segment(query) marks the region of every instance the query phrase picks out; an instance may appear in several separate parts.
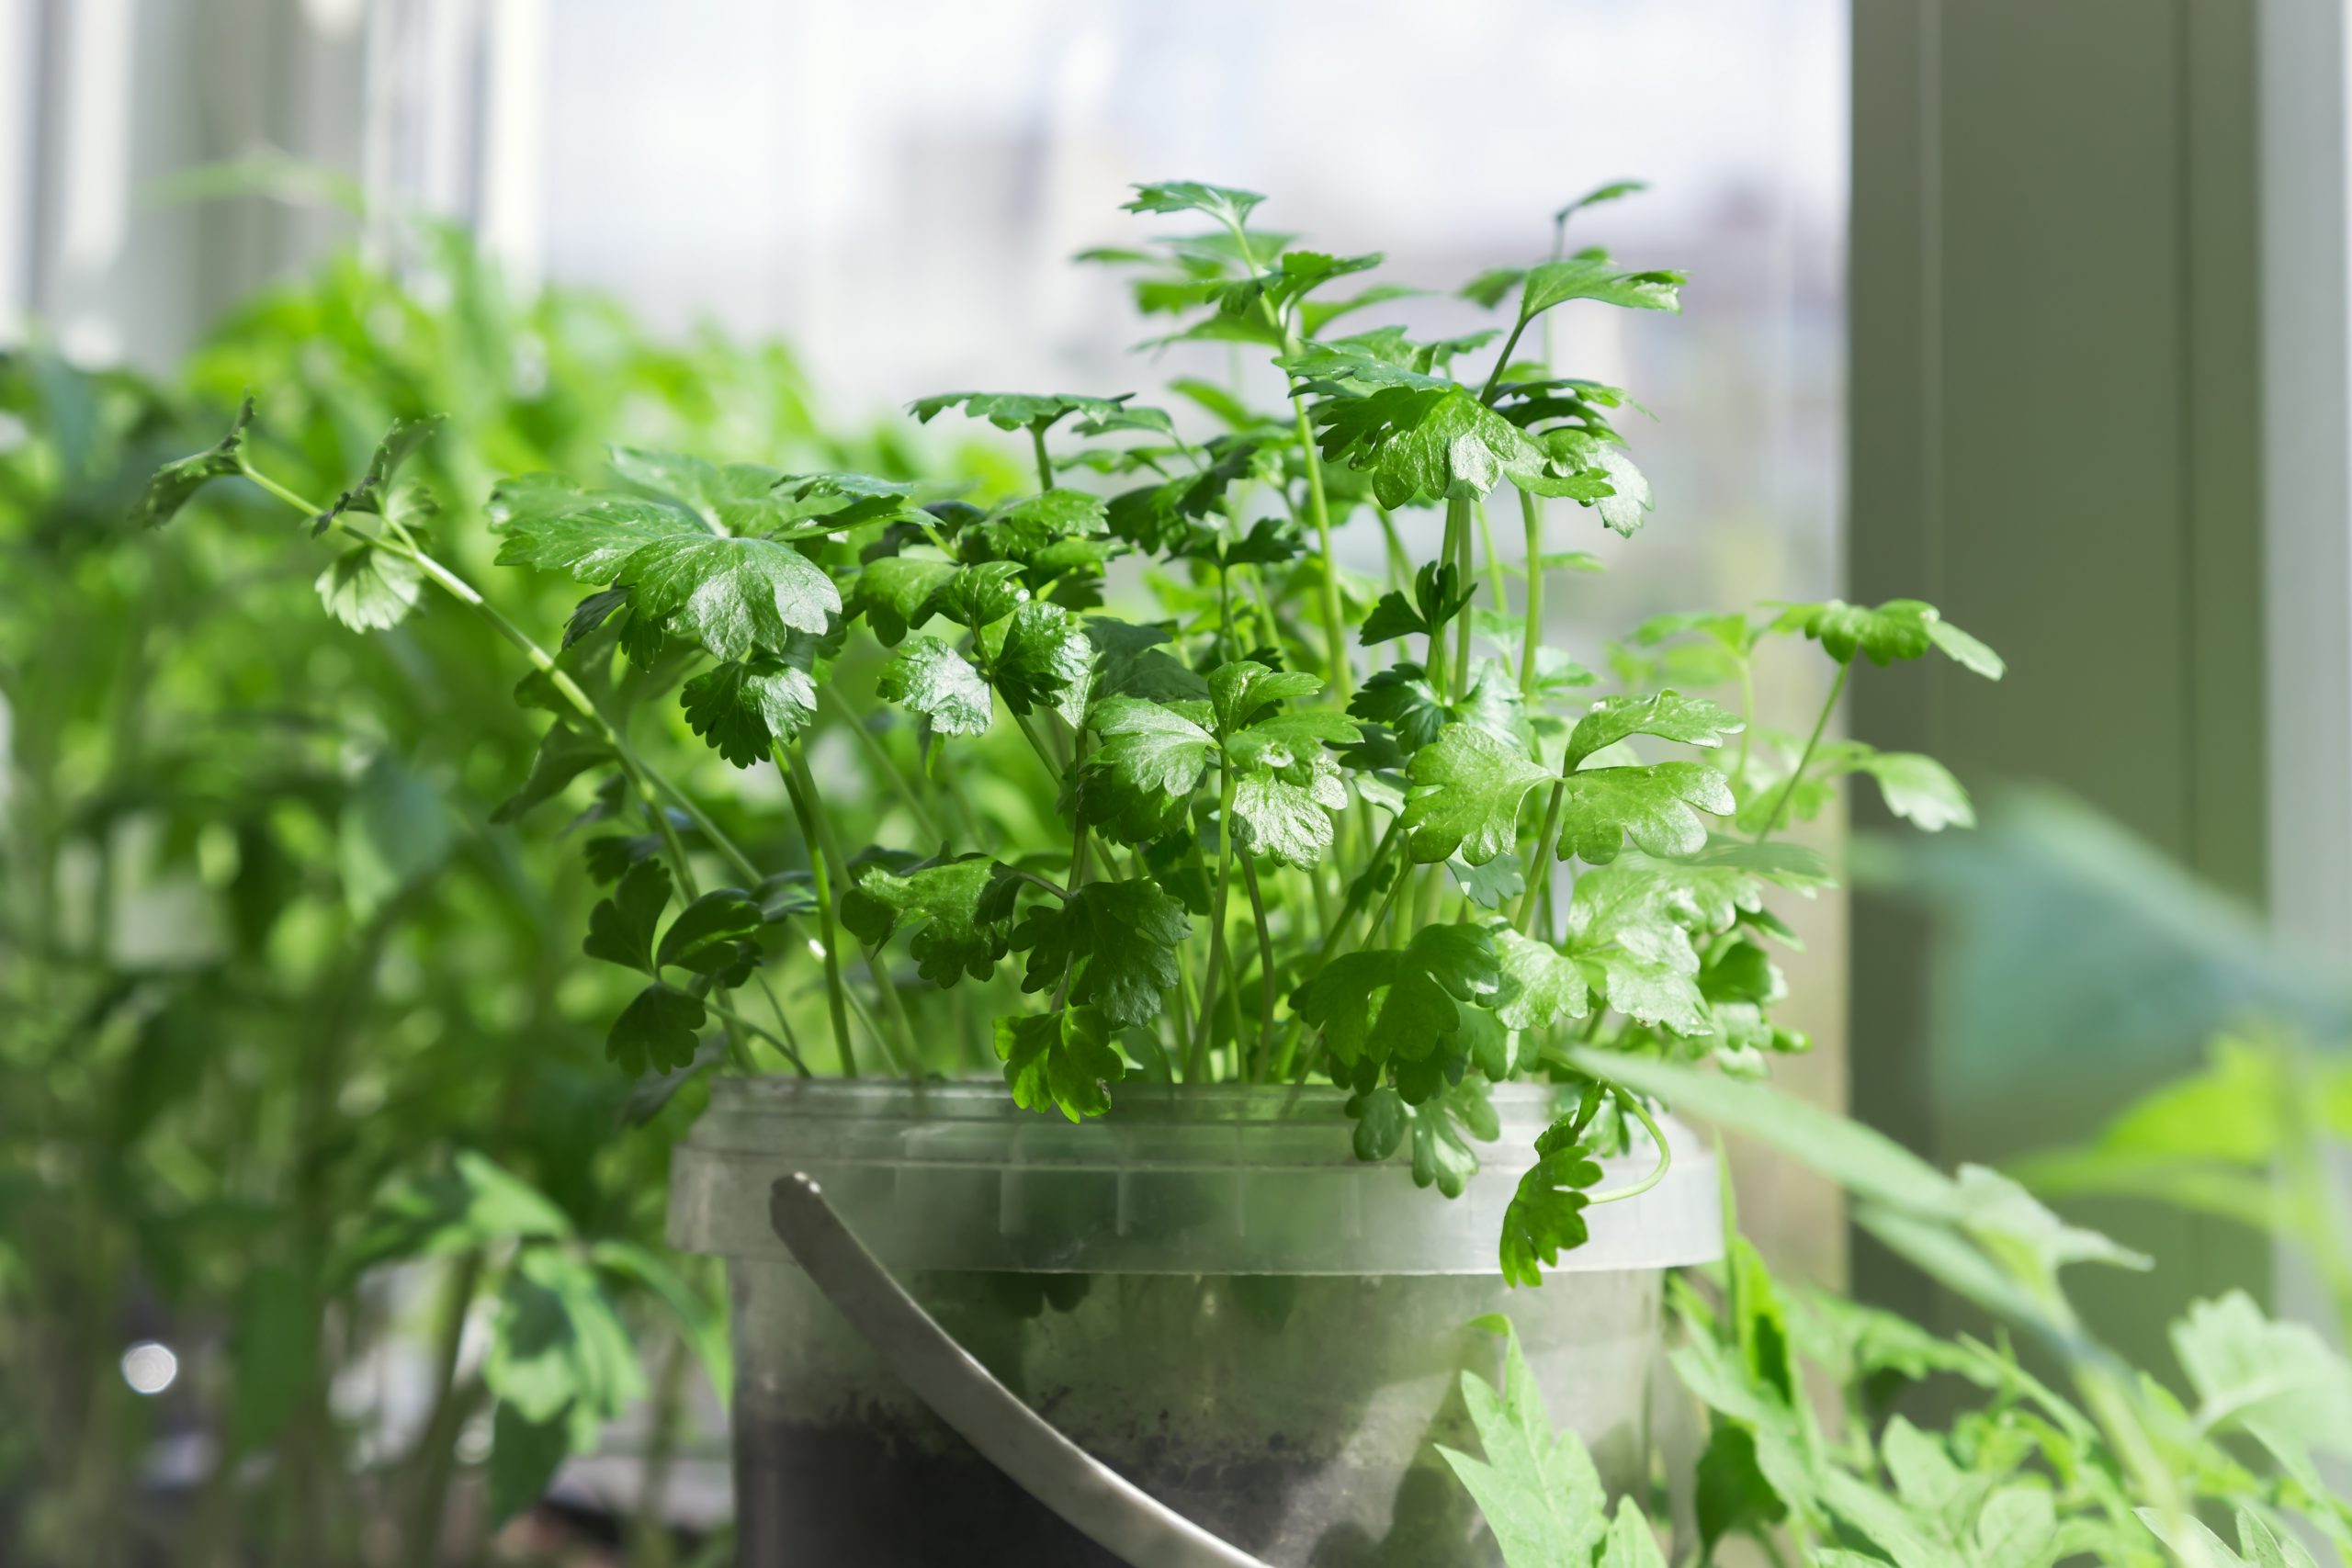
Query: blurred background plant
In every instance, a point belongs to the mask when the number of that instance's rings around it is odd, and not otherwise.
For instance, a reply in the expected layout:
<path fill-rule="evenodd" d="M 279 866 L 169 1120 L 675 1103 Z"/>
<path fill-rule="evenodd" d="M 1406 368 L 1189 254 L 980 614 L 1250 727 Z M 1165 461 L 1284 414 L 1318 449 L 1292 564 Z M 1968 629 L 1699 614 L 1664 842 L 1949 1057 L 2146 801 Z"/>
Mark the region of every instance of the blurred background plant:
<path fill-rule="evenodd" d="M 667 1145 L 695 1102 L 631 1089 L 602 1059 L 610 1001 L 571 959 L 596 889 L 572 842 L 506 832 L 490 818 L 528 771 L 537 738 L 514 712 L 510 652 L 469 616 L 431 613 L 364 638 L 319 615 L 316 562 L 287 549 L 282 508 L 239 483 L 200 498 L 216 525 L 147 536 L 125 519 L 156 462 L 210 441 L 248 385 L 276 389 L 259 435 L 294 484 L 330 497 L 352 480 L 390 420 L 456 412 L 420 471 L 449 508 L 445 547 L 459 563 L 486 567 L 490 546 L 469 509 L 503 472 L 600 470 L 607 441 L 674 443 L 716 455 L 900 473 L 911 459 L 886 434 L 840 439 L 819 429 L 789 355 L 704 333 L 657 342 L 606 299 L 559 288 L 514 296 L 457 229 L 417 223 L 392 257 L 347 251 L 231 312 L 173 383 L 76 369 L 35 345 L 0 360 L 1 684 L 8 723 L 0 1002 L 0 1554 L 26 1562 L 434 1561 L 458 1455 L 484 1450 L 485 1383 L 541 1421 L 567 1414 L 579 1449 L 639 1393 L 639 1345 L 654 1387 L 636 1423 L 642 1493 L 613 1507 L 659 1519 L 682 1410 L 723 1351 L 711 1275 L 658 1254 Z M 561 1449 L 464 1502 L 471 1525 L 536 1497 Z M 537 623 L 555 624 L 570 604 L 559 586 L 507 581 Z M 639 740 L 692 769 L 707 751 L 680 727 Z"/>

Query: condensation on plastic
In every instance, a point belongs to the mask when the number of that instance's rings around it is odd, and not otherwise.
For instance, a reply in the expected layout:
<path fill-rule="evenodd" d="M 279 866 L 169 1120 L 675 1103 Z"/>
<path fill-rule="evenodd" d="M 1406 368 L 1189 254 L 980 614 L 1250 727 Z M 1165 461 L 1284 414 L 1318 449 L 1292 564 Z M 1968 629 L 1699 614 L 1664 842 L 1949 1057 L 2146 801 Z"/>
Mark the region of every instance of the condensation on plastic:
<path fill-rule="evenodd" d="M 1079 1124 L 1018 1109 L 1001 1084 L 772 1079 L 720 1079 L 708 1110 L 673 1157 L 669 1235 L 681 1249 L 742 1259 L 782 1256 L 768 1221 L 768 1189 L 777 1178 L 806 1171 L 869 1249 L 893 1269 L 1128 1274 L 1342 1276 L 1495 1274 L 1502 1216 L 1541 1133 L 1562 1111 L 1548 1085 L 1500 1085 L 1491 1093 L 1501 1136 L 1474 1145 L 1481 1167 L 1458 1200 L 1413 1185 L 1407 1149 L 1384 1163 L 1357 1160 L 1341 1091 L 1321 1088 L 1119 1086 L 1111 1113 Z M 1722 1255 L 1719 1190 L 1713 1153 L 1684 1129 L 1667 1122 L 1676 1157 L 1666 1179 L 1642 1196 L 1589 1209 L 1590 1241 L 1559 1259 L 1564 1272 L 1650 1269 L 1709 1261 Z M 1605 1161 L 1601 1190 L 1635 1182 L 1654 1167 L 1654 1153 L 1637 1134 L 1631 1156 Z"/>

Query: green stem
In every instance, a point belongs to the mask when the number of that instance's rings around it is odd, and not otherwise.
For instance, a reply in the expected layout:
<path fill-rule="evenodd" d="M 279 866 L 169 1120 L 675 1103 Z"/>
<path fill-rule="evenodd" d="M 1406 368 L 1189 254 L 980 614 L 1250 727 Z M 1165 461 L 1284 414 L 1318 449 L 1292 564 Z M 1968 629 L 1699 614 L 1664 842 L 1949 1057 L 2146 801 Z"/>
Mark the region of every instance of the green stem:
<path fill-rule="evenodd" d="M 1033 423 L 1029 427 L 1036 469 L 1042 491 L 1051 491 L 1057 487 L 1045 437 L 1045 426 Z"/>
<path fill-rule="evenodd" d="M 1733 774 L 1735 787 L 1744 786 L 1751 752 L 1751 743 L 1757 723 L 1752 659 L 1743 654 L 1739 662 L 1739 679 L 1742 695 L 1742 725 Z"/>
<path fill-rule="evenodd" d="M 871 762 L 894 789 L 929 840 L 939 841 L 944 838 L 938 822 L 911 783 L 888 754 L 879 739 L 867 728 L 829 685 L 819 689 L 820 701 L 832 705 L 842 725 L 851 732 Z"/>
<path fill-rule="evenodd" d="M 1501 615 L 1509 615 L 1507 586 L 1486 502 L 1482 499 L 1475 503 L 1475 513 L 1488 579 L 1488 587 L 1495 610 Z"/>
<path fill-rule="evenodd" d="M 1515 924 L 1521 936 L 1532 935 L 1533 919 L 1541 898 L 1544 896 L 1551 880 L 1552 846 L 1564 804 L 1566 779 L 1565 775 L 1555 780 L 1525 872 L 1526 881 Z M 1547 929 L 1544 939 L 1549 940 L 1550 933 Z"/>
<path fill-rule="evenodd" d="M 1253 858 L 1246 855 L 1240 858 L 1245 886 L 1251 906 L 1261 964 L 1261 1021 L 1259 1048 L 1245 1075 L 1250 1081 L 1259 1081 L 1271 1061 L 1273 1048 L 1274 1015 L 1277 993 L 1273 950 L 1267 911 Z"/>
<path fill-rule="evenodd" d="M 807 803 L 808 816 L 817 831 L 819 847 L 829 864 L 834 885 L 845 891 L 849 885 L 847 860 L 802 752 L 797 748 L 787 750 L 795 784 Z M 886 1014 L 897 1034 L 895 1043 L 885 1043 L 902 1073 L 913 1077 L 922 1050 L 897 990 L 878 959 L 875 948 L 859 945 Z M 831 949 L 832 938 L 828 936 L 828 948 Z"/>
<path fill-rule="evenodd" d="M 1447 514 L 1446 542 L 1455 567 L 1457 592 L 1466 592 L 1474 582 L 1470 500 L 1449 500 Z M 1471 606 L 1465 604 L 1457 616 L 1455 656 L 1450 690 L 1456 701 L 1468 694 L 1473 634 Z"/>
<path fill-rule="evenodd" d="M 1203 983 L 1203 1000 L 1187 1061 L 1186 1082 L 1206 1082 L 1208 1040 L 1213 1029 L 1218 986 L 1224 970 L 1225 931 L 1229 898 L 1233 856 L 1233 810 L 1238 783 L 1228 763 L 1221 763 L 1218 874 L 1213 907 L 1209 957 Z"/>
<path fill-rule="evenodd" d="M 1767 818 L 1755 836 L 1755 841 L 1761 842 L 1776 830 L 1793 794 L 1816 750 L 1841 694 L 1851 670 L 1850 661 L 1841 662 L 1814 727 L 1795 766 L 1781 788 Z"/>
<path fill-rule="evenodd" d="M 1669 1143 L 1656 1121 L 1635 1097 L 1611 1084 L 1610 1091 L 1623 1109 L 1631 1111 L 1642 1123 L 1654 1142 L 1658 1156 L 1654 1168 L 1642 1179 L 1627 1186 L 1591 1195 L 1588 1200 L 1588 1207 L 1637 1197 L 1657 1186 L 1665 1178 L 1672 1165 L 1672 1150 Z"/>
<path fill-rule="evenodd" d="M 1487 380 L 1482 388 L 1478 397 L 1481 403 L 1490 403 L 1505 369 L 1510 362 L 1510 356 L 1530 319 L 1523 314 L 1519 317 L 1505 342 Z"/>
<path fill-rule="evenodd" d="M 1388 588 L 1400 591 L 1408 588 L 1414 577 L 1414 568 L 1397 530 L 1393 516 L 1386 508 L 1374 507 L 1375 515 L 1383 531 L 1389 572 Z"/>
<path fill-rule="evenodd" d="M 804 1077 L 812 1076 L 793 1044 L 783 1037 L 749 1019 L 710 996 L 701 998 L 707 1010 L 753 1037 L 763 1041 L 780 1053 Z"/>
<path fill-rule="evenodd" d="M 1352 694 L 1352 674 L 1347 646 L 1347 627 L 1333 547 L 1333 535 L 1321 467 L 1321 460 L 1302 398 L 1294 394 L 1292 401 L 1307 487 L 1310 516 L 1316 528 L 1320 560 L 1321 608 L 1327 644 L 1329 678 L 1343 709 Z"/>
<path fill-rule="evenodd" d="M 1521 489 L 1519 492 L 1525 537 L 1526 603 L 1523 608 L 1523 633 L 1521 684 L 1523 700 L 1532 703 L 1537 682 L 1538 657 L 1544 628 L 1544 572 L 1541 561 L 1544 517 L 1542 498 Z"/>
<path fill-rule="evenodd" d="M 808 849 L 818 913 L 831 1022 L 843 1077 L 858 1077 L 854 1052 L 847 1020 L 847 997 L 839 960 L 839 936 L 832 887 L 811 802 L 805 796 L 789 749 L 779 743 L 775 749 L 775 759 Z"/>
<path fill-rule="evenodd" d="M 239 459 L 240 471 L 250 480 L 268 493 L 308 516 L 318 517 L 325 509 L 313 503 L 254 468 L 241 456 Z"/>

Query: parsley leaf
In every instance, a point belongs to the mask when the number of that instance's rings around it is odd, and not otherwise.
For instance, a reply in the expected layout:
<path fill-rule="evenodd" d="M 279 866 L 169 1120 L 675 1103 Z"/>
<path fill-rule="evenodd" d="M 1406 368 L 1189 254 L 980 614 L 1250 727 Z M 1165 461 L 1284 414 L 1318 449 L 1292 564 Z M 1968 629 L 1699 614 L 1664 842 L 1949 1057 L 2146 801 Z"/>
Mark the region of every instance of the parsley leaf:
<path fill-rule="evenodd" d="M 1434 635 L 1470 604 L 1476 594 L 1476 584 L 1460 585 L 1453 563 L 1426 563 L 1417 571 L 1412 599 L 1408 602 L 1402 592 L 1393 590 L 1384 594 L 1362 626 L 1359 639 L 1364 647 L 1408 635 Z"/>
<path fill-rule="evenodd" d="M 1686 280 L 1681 274 L 1670 271 L 1615 272 L 1604 258 L 1577 257 L 1531 267 L 1525 274 L 1520 307 L 1521 320 L 1530 320 L 1553 307 L 1577 299 L 1589 299 L 1623 308 L 1679 312 L 1679 288 Z"/>
<path fill-rule="evenodd" d="M 1031 601 L 1014 608 L 1001 647 L 989 662 L 989 673 L 1007 705 L 1015 715 L 1025 715 L 1037 705 L 1053 706 L 1074 725 L 1083 721 L 1094 649 L 1079 617 L 1059 604 Z"/>
<path fill-rule="evenodd" d="M 1072 892 L 1064 904 L 1034 907 L 1012 935 L 1010 945 L 1029 954 L 1022 988 L 1033 992 L 1058 986 L 1067 973 L 1070 1002 L 1098 1004 L 1102 1017 L 1118 1025 L 1152 1024 L 1161 1012 L 1163 993 L 1178 982 L 1175 949 L 1189 938 L 1192 925 L 1183 905 L 1146 877 L 1130 881 L 1093 881 Z"/>
<path fill-rule="evenodd" d="M 1291 996 L 1292 1010 L 1322 1032 L 1335 1057 L 1343 1064 L 1425 1059 L 1462 1026 L 1461 1004 L 1496 995 L 1501 980 L 1494 942 L 1484 929 L 1459 925 L 1426 927 L 1416 932 L 1406 949 L 1365 949 L 1334 958 Z"/>
<path fill-rule="evenodd" d="M 1771 626 L 1774 631 L 1796 631 L 1815 641 L 1840 664 L 1850 664 L 1858 652 L 1878 666 L 1920 658 L 1934 647 L 1965 668 L 1988 679 L 1999 680 L 2006 669 L 1998 655 L 1980 641 L 1942 620 L 1937 608 L 1921 601 L 1897 599 L 1870 608 L 1837 600 L 1788 606 Z"/>
<path fill-rule="evenodd" d="M 1502 982 L 1495 1010 L 1501 1021 L 1512 1030 L 1542 1031 L 1562 1019 L 1579 1019 L 1587 1016 L 1591 999 L 1584 970 L 1549 943 L 1527 937 L 1503 923 L 1493 932 Z"/>
<path fill-rule="evenodd" d="M 959 652 L 936 637 L 918 636 L 906 639 L 877 678 L 876 694 L 923 716 L 936 734 L 972 736 L 987 732 L 992 718 L 993 705 L 988 683 Z"/>
<path fill-rule="evenodd" d="M 1647 695 L 1623 694 L 1595 702 L 1577 724 L 1568 742 L 1566 762 L 1571 771 L 1603 748 L 1635 735 L 1648 735 L 1705 748 L 1720 747 L 1724 735 L 1736 734 L 1745 728 L 1743 721 L 1708 699 L 1687 696 L 1669 690 Z"/>
<path fill-rule="evenodd" d="M 800 660 L 810 657 L 803 646 L 793 661 L 763 651 L 747 660 L 724 661 L 684 682 L 679 698 L 690 728 L 738 768 L 751 767 L 771 754 L 775 744 L 790 740 L 814 719 L 817 690 L 811 672 Z"/>
<path fill-rule="evenodd" d="M 1532 1287 L 1542 1283 L 1541 1265 L 1556 1265 L 1560 1252 L 1582 1246 L 1589 1237 L 1584 1213 L 1589 1201 L 1588 1190 L 1597 1184 L 1603 1173 L 1580 1140 L 1582 1129 L 1577 1118 L 1563 1118 L 1537 1138 L 1537 1162 L 1522 1175 L 1506 1211 L 1498 1256 L 1507 1283 Z"/>
<path fill-rule="evenodd" d="M 1057 1108 L 1072 1122 L 1110 1109 L 1107 1084 L 1121 1079 L 1125 1065 L 1111 1043 L 1112 1021 L 1098 1008 L 1080 1006 L 1035 1016 L 997 1018 L 994 1027 L 995 1044 L 1016 1104 L 1036 1112 Z"/>
<path fill-rule="evenodd" d="M 1377 502 L 1392 510 L 1415 501 L 1482 497 L 1506 478 L 1532 488 L 1543 480 L 1546 456 L 1521 430 L 1487 406 L 1468 389 L 1450 382 L 1442 388 L 1388 386 L 1363 396 L 1319 400 L 1313 411 L 1325 459 L 1368 473 Z"/>
<path fill-rule="evenodd" d="M 624 563 L 645 546 L 673 537 L 707 537 L 707 530 L 688 513 L 655 501 L 607 492 L 590 493 L 554 474 L 534 474 L 503 480 L 492 491 L 488 508 L 492 529 L 500 538 L 496 565 L 522 565 L 566 572 L 581 582 L 602 585 L 622 580 Z"/>
<path fill-rule="evenodd" d="M 1412 860 L 1422 864 L 1445 860 L 1458 852 L 1472 865 L 1482 865 L 1516 844 L 1521 807 L 1530 789 L 1555 775 L 1527 756 L 1523 749 L 1476 726 L 1463 724 L 1447 728 L 1434 742 L 1413 753 L 1409 773 L 1414 786 L 1402 816 Z"/>
<path fill-rule="evenodd" d="M 1123 210 L 1147 214 L 1171 214 L 1195 210 L 1238 229 L 1244 224 L 1249 214 L 1266 198 L 1258 193 L 1194 181 L 1183 180 L 1134 185 L 1135 197 L 1123 205 Z"/>
<path fill-rule="evenodd" d="M 327 612 L 354 631 L 387 630 L 399 624 L 420 601 L 424 581 L 423 572 L 412 560 L 371 543 L 362 542 L 341 553 L 317 579 L 315 587 Z"/>
<path fill-rule="evenodd" d="M 1705 847 L 1709 832 L 1699 812 L 1728 817 L 1736 806 L 1725 777 L 1711 766 L 1694 762 L 1663 763 L 1582 770 L 1566 775 L 1557 850 L 1559 859 L 1579 858 L 1596 866 L 1615 859 L 1626 839 L 1649 854 L 1670 857 L 1694 854 Z"/>
<path fill-rule="evenodd" d="M 162 466 L 152 475 L 129 516 L 134 525 L 155 529 L 170 522 L 201 487 L 210 479 L 242 473 L 243 436 L 255 413 L 254 400 L 250 393 L 244 396 L 227 433 L 211 448 Z"/>
<path fill-rule="evenodd" d="M 383 515 L 391 508 L 390 485 L 400 467 L 445 423 L 445 416 L 435 414 L 420 419 L 396 419 L 373 452 L 359 484 L 341 493 L 337 500 L 312 520 L 312 534 L 321 534 L 347 512 Z"/>
<path fill-rule="evenodd" d="M 589 931 L 582 947 L 585 954 L 654 976 L 654 940 L 661 915 L 670 900 L 673 886 L 670 869 L 659 860 L 644 860 L 633 864 L 621 879 L 613 895 L 599 902 L 591 912 Z"/>
<path fill-rule="evenodd" d="M 945 410 L 959 407 L 967 417 L 985 420 L 1004 432 L 1031 429 L 1042 431 L 1074 412 L 1102 420 L 1116 415 L 1133 394 L 1106 398 L 1069 394 L 989 393 L 967 391 L 938 394 L 917 400 L 909 408 L 918 422 L 926 424 Z"/>
<path fill-rule="evenodd" d="M 657 982 L 642 989 L 616 1019 L 606 1034 L 606 1057 L 629 1077 L 677 1070 L 689 1066 L 695 1058 L 698 1032 L 707 1019 L 707 1010 L 701 999 L 665 983 Z"/>
<path fill-rule="evenodd" d="M 868 867 L 841 900 L 841 921 L 865 945 L 877 948 L 907 919 L 922 920 L 910 944 L 922 978 L 939 987 L 951 987 L 967 973 L 978 981 L 988 979 L 1009 948 L 1011 906 L 1003 895 L 1003 874 L 993 858 L 979 853 L 900 874 L 881 866 Z"/>
<path fill-rule="evenodd" d="M 795 631 L 823 635 L 843 604 L 829 575 L 792 546 L 753 537 L 673 535 L 643 546 L 623 562 L 617 577 L 631 583 L 636 611 L 671 632 L 691 636 L 720 660 L 740 660 L 759 649 L 780 653 L 791 649 Z"/>

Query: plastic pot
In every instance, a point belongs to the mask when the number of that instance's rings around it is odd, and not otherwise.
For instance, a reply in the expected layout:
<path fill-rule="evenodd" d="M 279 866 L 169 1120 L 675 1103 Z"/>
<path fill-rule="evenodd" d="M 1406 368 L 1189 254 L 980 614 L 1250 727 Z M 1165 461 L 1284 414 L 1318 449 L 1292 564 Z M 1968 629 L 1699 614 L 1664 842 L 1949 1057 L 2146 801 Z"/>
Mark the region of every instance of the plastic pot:
<path fill-rule="evenodd" d="M 670 1235 L 676 1247 L 729 1259 L 736 1369 L 732 1410 L 740 1561 L 767 1568 L 1033 1568 L 1112 1562 L 992 1468 L 912 1397 L 791 1262 L 767 1224 L 770 1184 L 802 1170 L 924 1306 L 998 1377 L 1078 1443 L 1171 1506 L 1280 1568 L 1498 1562 L 1472 1506 L 1434 1447 L 1477 1448 L 1457 1393 L 1461 1371 L 1497 1375 L 1499 1342 L 1471 1321 L 1499 1311 L 1515 1324 L 1555 1422 L 1583 1437 L 1612 1486 L 1644 1475 L 1663 1269 L 1721 1255 L 1717 1179 L 1712 1155 L 1669 1122 L 1677 1158 L 1666 1180 L 1641 1197 L 1591 1210 L 1592 1237 L 1536 1291 L 1504 1287 L 1494 1253 L 1503 1210 L 1556 1107 L 1546 1086 L 1505 1085 L 1492 1096 L 1503 1127 L 1461 1199 L 1414 1187 L 1405 1161 L 1358 1162 L 1338 1090 L 1226 1086 L 1180 1090 L 1122 1085 L 1111 1115 L 1079 1126 L 1018 1110 L 1000 1084 L 934 1085 L 726 1079 L 673 1165 Z M 1637 1179 L 1654 1160 L 1643 1145 L 1608 1167 L 1603 1188 Z"/>

